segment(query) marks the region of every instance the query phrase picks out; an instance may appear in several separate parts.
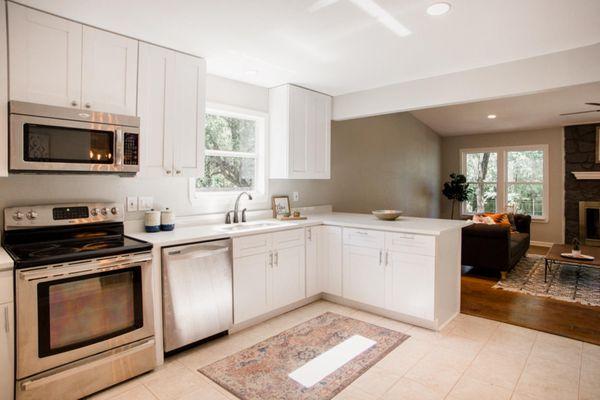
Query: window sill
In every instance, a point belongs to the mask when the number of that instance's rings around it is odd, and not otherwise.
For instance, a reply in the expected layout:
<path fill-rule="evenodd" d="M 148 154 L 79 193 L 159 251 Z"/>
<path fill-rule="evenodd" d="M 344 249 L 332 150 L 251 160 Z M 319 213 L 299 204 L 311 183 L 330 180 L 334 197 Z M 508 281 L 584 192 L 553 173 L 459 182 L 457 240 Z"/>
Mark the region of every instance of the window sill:
<path fill-rule="evenodd" d="M 222 192 L 207 192 L 197 191 L 195 185 L 195 179 L 190 179 L 189 192 L 189 202 L 195 207 L 202 207 L 202 212 L 224 212 L 233 209 L 236 198 L 243 192 L 247 192 L 252 196 L 253 200 L 249 202 L 247 198 L 244 198 L 244 208 L 253 209 L 263 209 L 271 207 L 269 203 L 267 193 L 256 191 L 246 191 L 246 190 Z"/>

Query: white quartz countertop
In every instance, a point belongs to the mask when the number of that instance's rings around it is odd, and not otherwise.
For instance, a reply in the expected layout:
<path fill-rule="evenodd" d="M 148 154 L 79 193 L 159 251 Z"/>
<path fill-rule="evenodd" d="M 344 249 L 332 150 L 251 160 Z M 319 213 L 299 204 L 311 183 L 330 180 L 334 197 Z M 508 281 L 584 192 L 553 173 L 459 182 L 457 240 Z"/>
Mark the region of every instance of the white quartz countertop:
<path fill-rule="evenodd" d="M 439 235 L 444 232 L 459 229 L 470 223 L 466 221 L 427 218 L 401 217 L 395 221 L 382 221 L 370 214 L 336 213 L 308 215 L 308 219 L 296 221 L 277 221 L 273 219 L 249 221 L 248 225 L 270 222 L 274 225 L 259 227 L 253 229 L 234 231 L 225 231 L 232 225 L 218 224 L 175 227 L 175 231 L 150 233 L 142 232 L 127 232 L 128 236 L 149 242 L 161 247 L 193 242 L 236 237 L 273 232 L 292 228 L 319 225 L 328 225 L 364 229 L 431 235 Z"/>
<path fill-rule="evenodd" d="M 0 271 L 5 270 L 12 270 L 14 265 L 13 259 L 11 257 L 1 246 L 0 248 Z"/>

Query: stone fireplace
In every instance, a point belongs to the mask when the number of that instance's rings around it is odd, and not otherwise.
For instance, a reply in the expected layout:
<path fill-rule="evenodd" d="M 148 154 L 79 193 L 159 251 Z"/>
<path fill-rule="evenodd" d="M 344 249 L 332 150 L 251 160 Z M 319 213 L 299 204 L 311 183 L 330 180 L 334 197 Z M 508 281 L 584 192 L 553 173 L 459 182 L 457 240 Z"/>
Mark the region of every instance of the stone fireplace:
<path fill-rule="evenodd" d="M 600 165 L 597 161 L 597 131 L 600 123 L 592 124 L 568 126 L 564 127 L 565 175 L 564 185 L 565 193 L 565 243 L 571 243 L 574 238 L 580 238 L 583 244 L 582 236 L 589 233 L 591 237 L 587 240 L 587 244 L 600 245 L 600 236 L 597 242 L 593 242 L 593 236 L 598 234 L 598 226 L 594 227 L 600 212 L 598 207 L 585 205 L 590 204 L 600 204 L 600 179 L 577 179 L 573 172 L 600 172 Z"/>
<path fill-rule="evenodd" d="M 579 204 L 579 238 L 582 244 L 594 246 L 600 246 L 600 201 L 581 201 Z"/>

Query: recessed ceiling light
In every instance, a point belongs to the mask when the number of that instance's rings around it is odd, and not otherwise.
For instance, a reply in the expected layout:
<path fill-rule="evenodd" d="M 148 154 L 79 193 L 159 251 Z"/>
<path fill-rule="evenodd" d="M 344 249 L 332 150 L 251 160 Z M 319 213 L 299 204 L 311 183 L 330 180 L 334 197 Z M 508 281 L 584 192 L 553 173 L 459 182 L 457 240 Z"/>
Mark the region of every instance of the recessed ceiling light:
<path fill-rule="evenodd" d="M 490 114 L 486 117 L 489 119 L 495 119 L 498 117 L 494 114 Z"/>
<path fill-rule="evenodd" d="M 451 5 L 449 3 L 445 2 L 440 2 L 430 5 L 427 9 L 427 14 L 434 16 L 439 16 L 445 14 L 451 9 Z"/>

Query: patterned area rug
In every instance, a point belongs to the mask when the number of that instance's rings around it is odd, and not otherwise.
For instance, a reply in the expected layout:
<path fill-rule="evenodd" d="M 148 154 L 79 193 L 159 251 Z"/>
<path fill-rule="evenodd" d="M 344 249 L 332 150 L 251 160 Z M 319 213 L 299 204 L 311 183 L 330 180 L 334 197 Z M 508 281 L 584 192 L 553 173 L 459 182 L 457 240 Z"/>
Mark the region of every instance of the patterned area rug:
<path fill-rule="evenodd" d="M 257 344 L 205 367 L 198 371 L 243 400 L 285 399 L 290 400 L 327 400 L 332 398 L 410 336 L 401 333 L 333 313 L 327 312 Z M 375 341 L 376 344 L 354 358 L 313 386 L 307 388 L 288 377 L 290 373 L 316 357 L 354 335 L 359 335 Z"/>
<path fill-rule="evenodd" d="M 548 272 L 547 282 L 544 282 L 544 257 L 537 255 L 529 255 L 522 258 L 516 266 L 509 272 L 506 280 L 498 282 L 493 288 L 525 293 L 538 296 L 549 297 L 560 300 L 580 303 L 586 305 L 600 306 L 600 269 L 587 267 L 553 265 L 551 272 Z"/>

